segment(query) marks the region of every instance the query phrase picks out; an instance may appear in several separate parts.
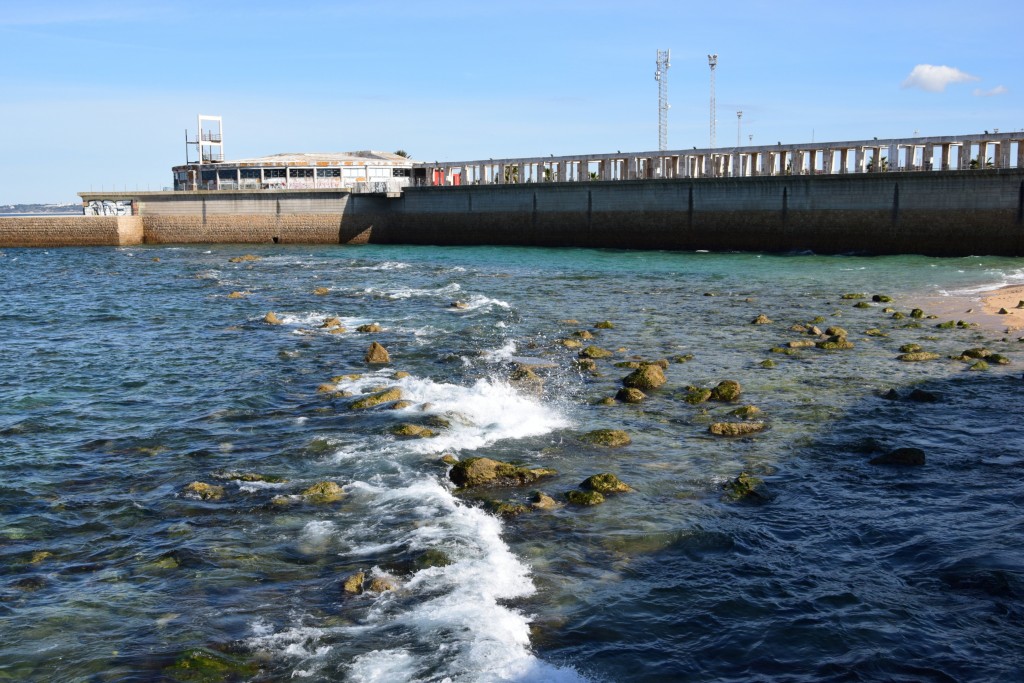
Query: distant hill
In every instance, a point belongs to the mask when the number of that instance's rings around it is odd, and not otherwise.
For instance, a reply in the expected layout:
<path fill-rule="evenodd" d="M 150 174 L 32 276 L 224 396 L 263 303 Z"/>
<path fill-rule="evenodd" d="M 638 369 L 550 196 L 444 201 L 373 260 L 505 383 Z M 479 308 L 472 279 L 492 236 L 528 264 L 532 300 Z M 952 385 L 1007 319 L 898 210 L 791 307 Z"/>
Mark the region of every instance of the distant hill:
<path fill-rule="evenodd" d="M 67 203 L 65 204 L 10 204 L 0 205 L 0 214 L 55 214 L 74 215 L 83 213 L 83 206 L 79 203 Z"/>

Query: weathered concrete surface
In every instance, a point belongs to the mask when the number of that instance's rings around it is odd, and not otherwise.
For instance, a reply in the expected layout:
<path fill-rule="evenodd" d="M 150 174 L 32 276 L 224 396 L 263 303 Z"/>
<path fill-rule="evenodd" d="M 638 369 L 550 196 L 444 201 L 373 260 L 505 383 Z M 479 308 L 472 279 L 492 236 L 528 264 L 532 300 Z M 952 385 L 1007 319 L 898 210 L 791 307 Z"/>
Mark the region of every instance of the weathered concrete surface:
<path fill-rule="evenodd" d="M 360 238 L 373 243 L 405 243 L 451 245 L 490 244 L 630 248 L 786 251 L 810 250 L 820 253 L 916 253 L 934 255 L 1024 255 L 1024 170 L 1008 170 L 762 177 L 748 178 L 499 185 L 406 189 L 401 199 L 365 201 L 360 216 Z M 342 242 L 358 234 L 342 224 Z"/>
<path fill-rule="evenodd" d="M 138 216 L 43 216 L 39 217 L 0 217 L 0 247 L 50 247 L 73 246 L 122 246 L 142 243 L 144 230 L 142 218 Z"/>

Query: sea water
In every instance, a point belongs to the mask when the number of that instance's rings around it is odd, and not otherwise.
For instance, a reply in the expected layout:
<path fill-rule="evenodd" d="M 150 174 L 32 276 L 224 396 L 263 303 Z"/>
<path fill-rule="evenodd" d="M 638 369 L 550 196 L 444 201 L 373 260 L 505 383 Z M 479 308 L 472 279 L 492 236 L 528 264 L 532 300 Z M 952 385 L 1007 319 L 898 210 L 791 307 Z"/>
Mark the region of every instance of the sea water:
<path fill-rule="evenodd" d="M 935 327 L 947 318 L 892 318 L 928 298 L 959 294 L 967 304 L 986 288 L 1024 281 L 1024 263 L 1015 259 L 726 254 L 519 248 L 178 246 L 0 252 L 0 681 L 302 680 L 319 681 L 1016 681 L 1024 661 L 1024 401 L 1021 341 L 998 331 Z M 528 487 L 455 490 L 441 456 L 481 457 L 558 470 Z M 504 517 L 489 512 L 488 501 L 523 503 L 538 489 L 561 501 L 589 475 L 611 471 L 633 488 L 593 507 L 565 506 Z M 639 404 L 603 404 L 630 371 L 615 363 L 668 358 L 667 382 Z M 767 430 L 742 438 L 713 437 L 708 428 L 740 405 L 757 405 Z M 854 349 L 777 351 L 809 335 L 792 326 L 844 327 Z M 614 355 L 591 372 L 574 363 L 578 350 L 560 342 L 585 330 Z M 711 387 L 728 378 L 743 385 L 739 404 L 687 403 L 687 386 Z M 762 479 L 771 499 L 755 504 L 727 500 L 722 486 L 743 472 Z M 870 458 L 898 447 L 920 447 L 928 458 L 922 467 L 879 467 Z M 1005 355 L 1011 364 L 976 372 L 954 357 L 977 346 Z M 353 411 L 353 400 L 395 386 L 408 404 Z M 579 437 L 598 428 L 622 429 L 633 439 L 626 448 L 601 448 Z M 301 493 L 323 480 L 342 486 L 341 500 L 318 504 Z M 394 589 L 348 594 L 342 585 L 357 571 Z M 399 439 L 390 430 L 401 423 L 430 425 L 434 438 Z M 223 497 L 203 501 L 185 488 L 195 480 L 224 488 Z M 911 364 L 896 359 L 909 342 L 941 357 Z M 390 365 L 368 365 L 363 358 L 372 340 L 389 349 Z M 511 381 L 512 369 L 532 365 L 543 383 Z M 340 317 L 345 333 L 320 327 L 327 317 Z M 914 387 L 930 392 L 935 402 L 908 400 Z M 374 322 L 380 333 L 355 331 Z M 283 324 L 263 322 L 272 310 Z"/>

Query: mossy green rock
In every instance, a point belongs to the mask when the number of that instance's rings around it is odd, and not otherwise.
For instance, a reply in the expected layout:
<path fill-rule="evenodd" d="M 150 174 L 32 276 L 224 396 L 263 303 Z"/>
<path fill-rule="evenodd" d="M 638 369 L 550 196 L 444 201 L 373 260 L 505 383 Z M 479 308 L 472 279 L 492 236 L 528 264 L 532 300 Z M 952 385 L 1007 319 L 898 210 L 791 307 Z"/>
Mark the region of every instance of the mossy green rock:
<path fill-rule="evenodd" d="M 872 308 L 872 305 L 866 302 L 862 301 L 860 301 L 854 305 L 855 308 L 862 309 Z"/>
<path fill-rule="evenodd" d="M 924 313 L 922 309 L 918 308 L 913 308 L 910 313 L 910 317 L 916 319 L 920 319 L 924 318 Z"/>
<path fill-rule="evenodd" d="M 766 427 L 765 422 L 718 422 L 711 424 L 708 431 L 715 436 L 744 436 L 757 433 L 763 431 Z"/>
<path fill-rule="evenodd" d="M 580 488 L 605 494 L 627 492 L 633 489 L 623 482 L 615 475 L 611 473 L 603 473 L 588 477 L 580 484 Z"/>
<path fill-rule="evenodd" d="M 947 322 L 940 323 L 936 325 L 936 328 L 941 329 L 952 329 L 956 327 L 956 321 L 945 321 Z"/>
<path fill-rule="evenodd" d="M 529 512 L 531 508 L 523 504 L 510 501 L 488 501 L 485 506 L 487 510 L 493 514 L 503 517 L 514 517 L 524 513 Z"/>
<path fill-rule="evenodd" d="M 843 337 L 833 337 L 828 340 L 816 342 L 816 347 L 825 350 L 848 350 L 855 347 L 854 343 L 847 340 Z"/>
<path fill-rule="evenodd" d="M 573 505 L 586 506 L 591 506 L 598 505 L 605 502 L 605 498 L 601 493 L 594 491 L 570 490 L 565 495 L 566 499 Z"/>
<path fill-rule="evenodd" d="M 723 487 L 723 499 L 730 502 L 739 502 L 762 503 L 769 501 L 771 497 L 763 481 L 749 473 L 743 472 L 733 480 L 726 483 Z"/>
<path fill-rule="evenodd" d="M 640 389 L 629 387 L 619 389 L 615 397 L 616 400 L 625 403 L 636 404 L 641 402 L 646 399 L 646 395 Z"/>
<path fill-rule="evenodd" d="M 590 331 L 586 330 L 579 330 L 572 333 L 572 336 L 577 338 L 591 340 L 589 339 L 594 339 L 594 335 Z"/>
<path fill-rule="evenodd" d="M 483 457 L 465 459 L 453 465 L 449 473 L 450 480 L 461 488 L 477 486 L 517 486 L 532 483 L 543 477 L 557 474 L 554 470 L 541 468 L 537 469 L 531 469 L 505 462 Z"/>
<path fill-rule="evenodd" d="M 940 358 L 939 354 L 931 352 L 925 352 L 921 351 L 917 352 L 905 353 L 898 356 L 897 359 L 904 362 L 917 362 L 935 360 Z"/>
<path fill-rule="evenodd" d="M 198 481 L 194 481 L 184 487 L 183 494 L 187 497 L 203 500 L 218 500 L 223 497 L 225 490 L 222 486 L 213 485 Z"/>
<path fill-rule="evenodd" d="M 557 509 L 563 505 L 557 501 L 552 497 L 540 491 L 535 491 L 531 497 L 530 501 L 532 508 L 539 510 L 550 510 Z"/>
<path fill-rule="evenodd" d="M 901 346 L 898 350 L 902 353 L 916 353 L 921 351 L 924 349 L 921 345 L 914 343 L 909 343 Z"/>
<path fill-rule="evenodd" d="M 893 301 L 893 297 L 886 295 L 881 295 L 877 294 L 872 296 L 872 300 L 875 302 L 885 303 L 889 303 Z"/>
<path fill-rule="evenodd" d="M 579 358 L 574 361 L 577 368 L 582 371 L 593 373 L 597 371 L 597 364 L 593 359 L 585 358 Z"/>
<path fill-rule="evenodd" d="M 879 328 L 870 328 L 865 330 L 864 334 L 868 336 L 879 337 L 884 337 L 889 336 Z"/>
<path fill-rule="evenodd" d="M 844 293 L 840 298 L 844 300 L 850 300 L 863 299 L 867 296 L 862 293 Z"/>
<path fill-rule="evenodd" d="M 992 352 L 982 347 L 972 348 L 964 350 L 961 354 L 962 358 L 973 359 L 985 359 L 991 356 Z"/>
<path fill-rule="evenodd" d="M 443 551 L 435 548 L 431 548 L 426 550 L 417 557 L 415 561 L 415 567 L 419 570 L 435 567 L 447 566 L 453 563 L 449 555 Z"/>
<path fill-rule="evenodd" d="M 369 395 L 350 404 L 350 409 L 357 410 L 369 408 L 393 401 L 398 400 L 402 398 L 402 390 L 398 387 L 393 387 Z"/>
<path fill-rule="evenodd" d="M 631 444 L 631 438 L 627 433 L 621 430 L 607 429 L 599 429 L 584 434 L 579 437 L 583 441 L 595 445 L 607 447 L 621 447 Z"/>
<path fill-rule="evenodd" d="M 762 325 L 771 324 L 773 321 L 764 314 L 759 314 L 756 318 L 751 321 L 751 324 L 758 325 Z"/>
<path fill-rule="evenodd" d="M 673 356 L 672 361 L 678 364 L 685 363 L 693 360 L 694 356 L 693 354 L 684 354 L 680 355 Z"/>
<path fill-rule="evenodd" d="M 1005 365 L 1010 363 L 1010 359 L 1007 357 L 996 353 L 992 353 L 986 360 L 990 363 L 995 363 L 1001 365 Z"/>
<path fill-rule="evenodd" d="M 417 425 L 408 423 L 393 426 L 390 430 L 392 435 L 403 438 L 431 438 L 437 435 L 434 431 L 421 425 Z"/>
<path fill-rule="evenodd" d="M 984 360 L 976 360 L 968 369 L 971 371 L 985 371 L 990 368 L 989 364 Z"/>
<path fill-rule="evenodd" d="M 777 363 L 770 359 L 765 359 L 759 363 L 759 366 L 766 369 L 771 369 L 776 367 Z"/>
<path fill-rule="evenodd" d="M 616 326 L 611 321 L 602 321 L 595 324 L 594 327 L 598 329 L 612 329 Z"/>
<path fill-rule="evenodd" d="M 761 414 L 762 410 L 758 407 L 753 405 L 746 405 L 732 410 L 729 414 L 733 416 L 745 419 L 749 419 Z"/>
<path fill-rule="evenodd" d="M 697 405 L 705 402 L 709 400 L 712 394 L 712 390 L 704 388 L 689 387 L 687 392 L 683 399 L 686 403 L 693 405 Z"/>
<path fill-rule="evenodd" d="M 653 390 L 663 385 L 666 381 L 664 373 L 661 367 L 655 364 L 648 364 L 637 369 L 621 380 L 625 386 L 643 390 Z"/>
<path fill-rule="evenodd" d="M 742 388 L 739 382 L 732 380 L 722 380 L 711 392 L 710 399 L 723 402 L 734 402 L 738 400 L 742 392 Z"/>
<path fill-rule="evenodd" d="M 612 351 L 599 347 L 594 344 L 583 349 L 579 353 L 579 358 L 585 358 L 598 359 L 610 357 L 613 355 Z"/>
<path fill-rule="evenodd" d="M 249 662 L 217 652 L 205 649 L 194 649 L 181 656 L 173 665 L 164 668 L 162 673 L 165 679 L 179 683 L 223 683 L 248 680 L 259 672 L 259 668 L 255 663 Z"/>

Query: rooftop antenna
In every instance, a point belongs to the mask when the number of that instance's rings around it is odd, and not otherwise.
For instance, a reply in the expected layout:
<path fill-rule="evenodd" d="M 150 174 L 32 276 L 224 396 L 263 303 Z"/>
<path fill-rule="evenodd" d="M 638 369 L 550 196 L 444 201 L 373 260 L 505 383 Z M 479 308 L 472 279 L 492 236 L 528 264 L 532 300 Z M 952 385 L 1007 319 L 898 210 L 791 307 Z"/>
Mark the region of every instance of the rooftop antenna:
<path fill-rule="evenodd" d="M 658 105 L 658 129 L 659 151 L 667 150 L 668 119 L 667 115 L 670 106 L 667 100 L 667 72 L 670 67 L 670 50 L 658 50 L 656 52 L 656 66 L 655 79 L 658 83 L 659 100 Z"/>
<path fill-rule="evenodd" d="M 736 111 L 737 119 L 737 147 L 741 147 L 741 138 L 742 134 L 741 121 L 743 113 L 742 111 Z"/>
<path fill-rule="evenodd" d="M 710 70 L 710 148 L 716 148 L 716 108 L 715 85 L 715 70 L 717 65 L 718 54 L 709 54 L 708 58 Z"/>

